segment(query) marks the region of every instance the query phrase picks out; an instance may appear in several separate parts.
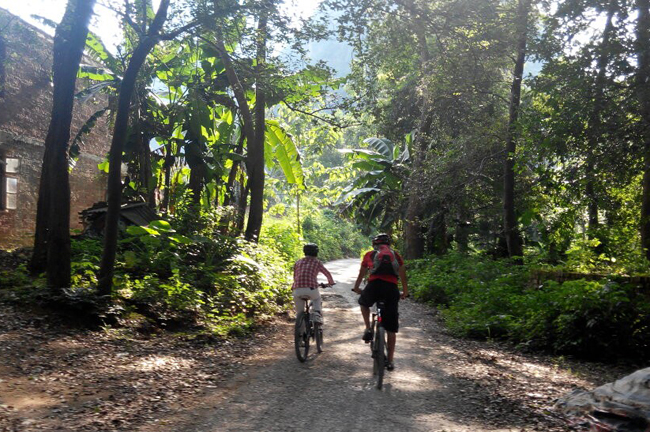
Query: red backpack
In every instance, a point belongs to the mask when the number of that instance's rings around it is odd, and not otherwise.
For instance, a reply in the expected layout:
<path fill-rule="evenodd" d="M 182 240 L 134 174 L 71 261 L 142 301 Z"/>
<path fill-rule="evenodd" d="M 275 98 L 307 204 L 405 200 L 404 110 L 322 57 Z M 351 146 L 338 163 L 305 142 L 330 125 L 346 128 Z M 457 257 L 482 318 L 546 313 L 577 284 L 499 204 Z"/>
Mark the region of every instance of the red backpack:
<path fill-rule="evenodd" d="M 396 253 L 387 245 L 379 245 L 378 250 L 373 251 L 372 255 L 373 265 L 370 269 L 370 274 L 379 275 L 392 275 L 397 276 L 400 265 L 399 264 Z"/>

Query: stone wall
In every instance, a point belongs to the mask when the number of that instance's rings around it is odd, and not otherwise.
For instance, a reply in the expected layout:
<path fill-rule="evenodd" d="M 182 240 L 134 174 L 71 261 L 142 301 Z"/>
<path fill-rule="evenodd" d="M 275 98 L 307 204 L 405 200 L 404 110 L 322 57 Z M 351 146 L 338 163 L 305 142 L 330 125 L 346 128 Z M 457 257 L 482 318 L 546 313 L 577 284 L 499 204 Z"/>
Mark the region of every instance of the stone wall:
<path fill-rule="evenodd" d="M 11 157 L 20 159 L 20 167 L 18 175 L 18 205 L 16 210 L 0 209 L 0 248 L 10 248 L 30 245 L 33 240 L 39 179 L 44 149 L 44 142 L 49 124 L 52 105 L 52 87 L 51 78 L 53 38 L 0 8 L 0 36 L 4 49 L 0 80 L 2 91 L 0 95 L 0 157 Z M 91 206 L 94 202 L 105 199 L 106 176 L 98 170 L 97 165 L 105 158 L 110 146 L 110 129 L 108 119 L 102 118 L 80 146 L 81 154 L 77 164 L 71 173 L 71 227 L 80 228 L 78 211 Z M 105 96 L 75 104 L 71 134 L 73 138 L 87 119 L 108 104 Z M 85 58 L 81 62 L 93 64 L 92 60 Z M 77 86 L 80 90 L 85 83 L 81 82 Z"/>

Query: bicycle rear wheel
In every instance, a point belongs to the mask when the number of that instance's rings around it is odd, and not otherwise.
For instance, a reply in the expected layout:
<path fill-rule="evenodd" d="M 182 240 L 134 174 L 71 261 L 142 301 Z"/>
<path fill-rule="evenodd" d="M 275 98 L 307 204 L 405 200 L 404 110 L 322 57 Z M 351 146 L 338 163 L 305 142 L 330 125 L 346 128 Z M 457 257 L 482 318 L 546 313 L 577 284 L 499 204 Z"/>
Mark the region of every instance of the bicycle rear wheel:
<path fill-rule="evenodd" d="M 382 326 L 378 326 L 373 343 L 374 347 L 373 354 L 374 359 L 373 368 L 373 372 L 377 379 L 377 389 L 382 389 L 386 358 L 386 334 L 385 330 Z"/>
<path fill-rule="evenodd" d="M 294 338 L 295 350 L 297 357 L 300 362 L 305 362 L 308 356 L 310 339 L 309 328 L 309 317 L 304 312 L 300 312 L 296 318 L 294 333 Z"/>
<path fill-rule="evenodd" d="M 323 331 L 322 326 L 320 323 L 314 322 L 314 329 L 316 344 L 317 351 L 318 353 L 322 353 L 323 349 Z"/>

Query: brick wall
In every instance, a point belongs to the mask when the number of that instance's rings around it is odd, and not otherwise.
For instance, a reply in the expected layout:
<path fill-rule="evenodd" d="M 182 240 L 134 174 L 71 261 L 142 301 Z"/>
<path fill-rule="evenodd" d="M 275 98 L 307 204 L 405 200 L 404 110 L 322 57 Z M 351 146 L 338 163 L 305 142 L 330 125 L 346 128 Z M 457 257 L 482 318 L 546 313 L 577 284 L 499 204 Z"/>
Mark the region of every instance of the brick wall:
<path fill-rule="evenodd" d="M 0 71 L 5 76 L 0 76 L 3 91 L 0 97 L 0 157 L 15 157 L 21 161 L 18 176 L 17 210 L 0 210 L 0 248 L 10 248 L 32 244 L 41 166 L 52 103 L 51 69 L 52 65 L 52 38 L 46 34 L 0 8 L 0 37 L 4 46 L 3 64 Z M 97 168 L 97 164 L 103 160 L 110 147 L 110 131 L 108 118 L 101 119 L 91 133 L 85 137 L 81 146 L 81 156 L 70 177 L 71 187 L 71 227 L 80 228 L 78 211 L 91 206 L 95 202 L 105 199 L 106 177 Z M 75 103 L 71 134 L 73 138 L 79 129 L 92 114 L 106 106 L 106 97 L 99 97 L 81 104 Z M 88 58 L 82 62 L 93 63 Z M 79 83 L 79 89 L 85 83 Z"/>

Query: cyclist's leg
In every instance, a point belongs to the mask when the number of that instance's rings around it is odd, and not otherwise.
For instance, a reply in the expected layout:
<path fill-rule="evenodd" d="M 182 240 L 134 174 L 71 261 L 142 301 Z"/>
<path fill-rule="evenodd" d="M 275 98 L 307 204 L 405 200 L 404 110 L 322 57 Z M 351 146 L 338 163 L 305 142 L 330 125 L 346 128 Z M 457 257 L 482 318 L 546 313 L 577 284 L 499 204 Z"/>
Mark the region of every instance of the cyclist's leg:
<path fill-rule="evenodd" d="M 312 290 L 308 288 L 297 288 L 293 290 L 293 295 L 296 315 L 303 311 L 304 311 L 306 300 L 300 297 L 310 296 Z"/>
<path fill-rule="evenodd" d="M 383 325 L 387 333 L 388 362 L 392 364 L 394 356 L 396 341 L 396 334 L 399 329 L 398 313 L 399 291 L 396 284 L 386 282 L 382 284 L 382 292 L 385 305 L 382 316 L 383 320 Z"/>
<path fill-rule="evenodd" d="M 315 290 L 311 290 L 310 297 L 312 301 L 313 310 L 316 315 L 320 316 L 320 322 L 323 323 L 322 304 L 322 300 L 319 289 L 313 289 Z"/>
<path fill-rule="evenodd" d="M 360 305 L 360 307 L 362 315 L 365 325 L 366 329 L 370 329 L 370 308 L 366 306 L 362 305 Z"/>
<path fill-rule="evenodd" d="M 387 331 L 387 346 L 388 352 L 387 361 L 390 363 L 394 362 L 393 361 L 396 342 L 396 333 L 394 332 Z"/>
<path fill-rule="evenodd" d="M 376 281 L 370 281 L 366 286 L 362 292 L 359 298 L 358 302 L 360 306 L 361 312 L 364 322 L 366 330 L 370 329 L 370 307 L 376 302 L 376 298 L 377 290 L 375 289 Z"/>

